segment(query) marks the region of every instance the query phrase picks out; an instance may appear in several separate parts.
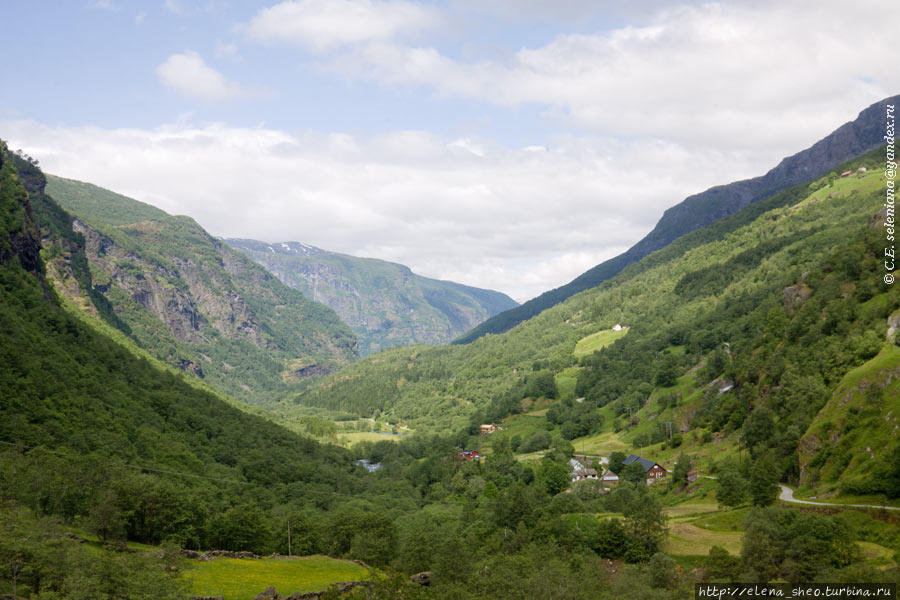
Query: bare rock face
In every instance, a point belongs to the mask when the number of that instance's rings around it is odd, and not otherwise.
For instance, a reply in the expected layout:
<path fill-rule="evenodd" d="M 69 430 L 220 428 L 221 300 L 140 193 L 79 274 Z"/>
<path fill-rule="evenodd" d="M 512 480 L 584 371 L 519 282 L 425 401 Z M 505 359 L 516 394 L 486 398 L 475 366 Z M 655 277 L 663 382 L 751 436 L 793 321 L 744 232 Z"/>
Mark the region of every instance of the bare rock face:
<path fill-rule="evenodd" d="M 120 246 L 81 220 L 74 219 L 73 229 L 84 236 L 87 256 L 91 263 L 105 272 L 111 282 L 128 293 L 132 300 L 161 320 L 176 340 L 192 343 L 206 342 L 209 328 L 230 339 L 247 340 L 262 348 L 267 346 L 259 321 L 240 294 L 230 288 L 230 282 L 223 279 L 221 271 L 206 268 L 192 260 L 175 256 L 169 257 L 172 267 L 168 269 L 156 260 L 149 260 Z"/>
<path fill-rule="evenodd" d="M 803 283 L 799 283 L 787 287 L 782 291 L 782 295 L 787 308 L 791 309 L 799 303 L 808 299 L 812 292 L 812 289 Z"/>

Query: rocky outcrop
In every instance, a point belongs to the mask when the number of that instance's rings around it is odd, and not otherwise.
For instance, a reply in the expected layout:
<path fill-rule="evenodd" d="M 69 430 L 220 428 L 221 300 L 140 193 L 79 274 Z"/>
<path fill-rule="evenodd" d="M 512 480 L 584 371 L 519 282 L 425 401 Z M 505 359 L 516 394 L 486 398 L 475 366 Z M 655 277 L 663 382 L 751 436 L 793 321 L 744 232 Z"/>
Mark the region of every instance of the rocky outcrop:
<path fill-rule="evenodd" d="M 252 599 L 255 600 L 320 600 L 326 596 L 329 592 L 328 590 L 316 592 L 308 592 L 304 593 L 296 592 L 286 596 L 277 592 L 274 586 L 270 586 Z M 331 585 L 337 592 L 343 594 L 361 585 L 368 585 L 368 582 L 352 581 L 347 582 L 339 582 Z"/>
<path fill-rule="evenodd" d="M 40 255 L 41 245 L 39 233 L 29 196 L 35 193 L 42 193 L 45 183 L 43 176 L 34 164 L 25 159 L 9 154 L 4 143 L 0 142 L 0 169 L 13 173 L 22 183 L 27 193 L 22 193 L 12 188 L 7 192 L 10 196 L 10 205 L 2 207 L 3 211 L 10 213 L 6 220 L 14 227 L 8 231 L 0 231 L 6 238 L 0 244 L 0 265 L 16 259 L 26 271 L 43 279 L 43 273 Z M 14 215 L 20 218 L 9 218 Z"/>
<path fill-rule="evenodd" d="M 796 305 L 805 301 L 810 297 L 812 290 L 810 287 L 803 283 L 799 283 L 783 288 L 782 295 L 784 301 L 785 307 L 792 310 Z"/>
<path fill-rule="evenodd" d="M 199 342 L 204 340 L 201 330 L 201 318 L 194 300 L 179 282 L 179 272 L 165 268 L 156 262 L 145 259 L 135 253 L 124 248 L 77 217 L 72 223 L 73 230 L 84 237 L 87 260 L 97 269 L 102 271 L 110 283 L 127 292 L 131 299 L 163 322 L 176 340 L 190 342 Z"/>

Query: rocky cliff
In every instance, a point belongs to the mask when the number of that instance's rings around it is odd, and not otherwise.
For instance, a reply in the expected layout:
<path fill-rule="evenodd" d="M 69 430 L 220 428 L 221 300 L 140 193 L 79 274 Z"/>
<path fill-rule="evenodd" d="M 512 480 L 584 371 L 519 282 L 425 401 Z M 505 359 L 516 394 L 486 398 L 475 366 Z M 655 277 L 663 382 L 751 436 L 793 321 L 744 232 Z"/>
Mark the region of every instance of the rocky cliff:
<path fill-rule="evenodd" d="M 276 400 L 304 375 L 328 373 L 356 357 L 356 338 L 333 311 L 288 288 L 264 269 L 208 234 L 190 218 L 170 215 L 142 203 L 84 183 L 48 176 L 48 194 L 74 215 L 69 226 L 76 235 L 90 270 L 90 287 L 72 285 L 63 260 L 72 250 L 60 246 L 55 263 L 59 290 L 82 307 L 98 304 L 84 300 L 91 293 L 108 303 L 119 327 L 152 354 L 186 371 L 205 378 L 212 385 L 244 401 L 260 403 Z"/>

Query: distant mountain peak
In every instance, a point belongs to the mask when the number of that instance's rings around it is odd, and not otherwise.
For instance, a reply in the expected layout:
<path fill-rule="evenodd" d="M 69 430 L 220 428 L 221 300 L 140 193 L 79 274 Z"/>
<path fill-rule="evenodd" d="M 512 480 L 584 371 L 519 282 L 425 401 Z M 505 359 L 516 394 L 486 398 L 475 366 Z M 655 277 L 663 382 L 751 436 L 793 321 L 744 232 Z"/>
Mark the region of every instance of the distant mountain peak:
<path fill-rule="evenodd" d="M 259 252 L 267 252 L 273 254 L 288 256 L 312 256 L 326 253 L 326 251 L 314 246 L 295 241 L 291 241 L 274 243 L 269 243 L 251 239 L 233 238 L 222 238 L 228 245 L 237 248 L 243 248 Z"/>

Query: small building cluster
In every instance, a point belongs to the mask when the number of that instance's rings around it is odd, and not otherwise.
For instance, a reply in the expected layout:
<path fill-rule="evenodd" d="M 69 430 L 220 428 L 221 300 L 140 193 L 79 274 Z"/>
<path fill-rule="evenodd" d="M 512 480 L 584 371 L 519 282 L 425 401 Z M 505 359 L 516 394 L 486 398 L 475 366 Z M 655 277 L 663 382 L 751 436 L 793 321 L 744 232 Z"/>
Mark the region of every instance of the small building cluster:
<path fill-rule="evenodd" d="M 571 469 L 571 480 L 574 482 L 585 480 L 598 480 L 598 474 L 596 470 L 592 468 L 587 467 L 577 459 L 573 458 L 568 461 Z"/>
<path fill-rule="evenodd" d="M 634 454 L 630 454 L 623 462 L 624 467 L 636 462 L 641 465 L 646 475 L 646 481 L 648 485 L 656 482 L 667 477 L 667 473 L 666 469 L 657 463 Z M 601 483 L 607 487 L 617 485 L 620 481 L 619 475 L 609 470 L 605 470 L 600 477 Z M 694 479 L 696 479 L 696 473 L 694 473 Z"/>
<path fill-rule="evenodd" d="M 492 433 L 500 429 L 496 425 L 492 423 L 493 424 L 482 424 L 480 427 L 480 435 L 484 435 Z"/>
<path fill-rule="evenodd" d="M 623 465 L 627 466 L 637 461 L 643 468 L 646 475 L 647 483 L 650 484 L 667 477 L 667 470 L 657 463 L 641 457 L 632 453 L 623 461 Z"/>
<path fill-rule="evenodd" d="M 458 457 L 467 460 L 482 460 L 484 457 L 476 450 L 462 450 L 458 452 Z"/>

